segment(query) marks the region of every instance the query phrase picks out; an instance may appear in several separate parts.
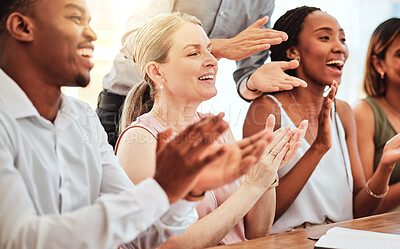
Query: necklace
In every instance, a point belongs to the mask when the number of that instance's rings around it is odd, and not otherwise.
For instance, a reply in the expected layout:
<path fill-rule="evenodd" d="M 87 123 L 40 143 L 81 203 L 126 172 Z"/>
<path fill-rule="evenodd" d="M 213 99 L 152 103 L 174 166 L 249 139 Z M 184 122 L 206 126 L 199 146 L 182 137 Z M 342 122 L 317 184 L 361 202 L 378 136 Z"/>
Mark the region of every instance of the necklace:
<path fill-rule="evenodd" d="M 160 124 L 166 128 L 172 128 L 176 134 L 178 132 L 176 126 L 172 124 L 163 118 L 159 114 L 159 113 L 155 111 L 151 111 L 150 114 L 158 120 Z"/>
<path fill-rule="evenodd" d="M 294 102 L 298 112 L 299 112 L 300 115 L 302 120 L 306 120 L 305 119 L 301 110 L 298 103 L 297 102 L 291 91 L 289 91 L 289 93 L 291 97 Z M 310 133 L 313 139 L 317 138 L 316 137 L 313 133 L 309 127 L 307 129 Z M 311 123 L 310 121 L 309 123 Z"/>
<path fill-rule="evenodd" d="M 156 118 L 159 122 L 160 124 L 166 128 L 172 128 L 176 134 L 182 131 L 186 128 L 186 125 L 182 124 L 180 125 L 179 126 L 178 121 L 173 120 L 172 122 L 166 121 L 169 119 L 165 119 L 156 111 L 151 111 L 152 116 Z M 167 116 L 168 118 L 168 115 Z"/>

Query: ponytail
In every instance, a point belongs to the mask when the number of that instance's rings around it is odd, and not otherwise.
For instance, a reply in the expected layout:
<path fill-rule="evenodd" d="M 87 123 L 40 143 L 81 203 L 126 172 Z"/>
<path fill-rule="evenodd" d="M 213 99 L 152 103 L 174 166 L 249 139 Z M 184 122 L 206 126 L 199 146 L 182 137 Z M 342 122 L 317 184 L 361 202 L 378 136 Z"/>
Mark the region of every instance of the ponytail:
<path fill-rule="evenodd" d="M 140 116 L 148 112 L 152 109 L 154 102 L 153 93 L 149 84 L 145 80 L 135 87 L 131 89 L 128 94 L 124 102 L 123 109 L 120 121 L 119 130 L 119 134 L 130 125 L 134 121 Z"/>

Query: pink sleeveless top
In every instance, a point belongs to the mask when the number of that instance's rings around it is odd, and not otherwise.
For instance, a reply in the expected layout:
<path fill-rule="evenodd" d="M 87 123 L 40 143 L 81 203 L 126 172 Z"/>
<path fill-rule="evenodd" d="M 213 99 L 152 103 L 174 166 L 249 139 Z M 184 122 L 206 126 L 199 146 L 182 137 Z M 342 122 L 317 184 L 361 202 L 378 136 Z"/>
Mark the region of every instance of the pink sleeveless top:
<path fill-rule="evenodd" d="M 211 191 L 207 191 L 205 197 L 199 204 L 196 208 L 200 219 L 211 212 L 216 209 L 232 194 L 237 190 L 240 185 L 240 181 L 236 179 L 233 183 L 225 185 L 221 187 Z M 116 144 L 115 153 L 116 154 L 118 148 L 119 142 L 124 133 L 129 129 L 136 127 L 142 128 L 151 133 L 157 140 L 158 133 L 165 131 L 167 129 L 159 123 L 157 119 L 150 114 L 146 113 L 139 117 L 128 127 L 121 133 Z M 236 225 L 222 240 L 219 244 L 230 244 L 240 242 L 245 240 L 244 229 L 244 223 L 242 218 Z M 218 143 L 222 144 L 226 144 L 228 140 L 226 135 L 224 135 L 219 138 Z M 197 112 L 196 115 L 196 121 L 206 116 L 205 115 Z M 218 219 L 215 222 L 218 227 Z"/>

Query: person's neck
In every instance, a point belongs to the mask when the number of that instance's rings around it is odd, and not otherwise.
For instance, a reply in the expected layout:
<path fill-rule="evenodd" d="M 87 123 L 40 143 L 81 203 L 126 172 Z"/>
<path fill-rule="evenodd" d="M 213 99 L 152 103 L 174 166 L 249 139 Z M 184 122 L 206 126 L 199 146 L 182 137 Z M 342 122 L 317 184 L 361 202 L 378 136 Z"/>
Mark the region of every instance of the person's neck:
<path fill-rule="evenodd" d="M 387 103 L 387 104 L 391 106 L 393 110 L 397 110 L 397 114 L 399 114 L 400 112 L 400 97 L 399 99 L 400 91 L 400 85 L 398 84 L 388 84 L 386 92 L 386 94 L 384 97 Z"/>
<path fill-rule="evenodd" d="M 170 127 L 174 128 L 177 132 L 183 131 L 187 126 L 192 124 L 196 121 L 195 118 L 196 111 L 200 103 L 187 102 L 176 100 L 170 100 L 165 97 L 161 98 L 156 98 L 152 109 L 150 112 L 150 114 L 158 119 L 163 126 Z"/>
<path fill-rule="evenodd" d="M 312 120 L 316 118 L 315 114 L 317 117 L 320 110 L 324 100 L 323 94 L 324 92 L 325 86 L 316 84 L 309 83 L 307 88 L 295 88 L 288 93 L 293 100 L 291 99 L 288 101 L 294 101 L 289 105 L 296 105 L 297 109 L 301 110 L 301 115 L 303 119 Z"/>
<path fill-rule="evenodd" d="M 19 85 L 33 104 L 41 116 L 50 121 L 53 122 L 56 117 L 61 104 L 61 89 L 55 84 L 50 83 L 54 83 L 54 79 L 48 78 L 45 70 L 41 71 L 37 70 L 35 66 L 28 60 L 21 59 L 17 53 L 12 56 L 4 58 L 3 56 L 1 66 L 2 70 Z M 5 60 L 8 63 L 4 63 Z"/>

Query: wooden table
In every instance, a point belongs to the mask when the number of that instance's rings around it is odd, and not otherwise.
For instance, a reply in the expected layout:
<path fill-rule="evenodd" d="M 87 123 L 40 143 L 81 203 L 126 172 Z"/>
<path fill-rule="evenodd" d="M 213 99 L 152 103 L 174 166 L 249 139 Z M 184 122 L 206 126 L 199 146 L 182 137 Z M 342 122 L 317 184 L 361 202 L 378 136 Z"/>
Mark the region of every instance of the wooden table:
<path fill-rule="evenodd" d="M 395 234 L 400 234 L 400 211 L 378 215 L 347 221 L 313 227 L 306 229 L 271 235 L 267 237 L 257 239 L 230 245 L 213 247 L 215 249 L 228 249 L 239 248 L 243 249 L 256 248 L 280 249 L 284 248 L 291 249 L 313 249 L 316 241 L 307 238 L 318 239 L 325 234 L 327 230 L 333 227 L 340 227 L 363 230 Z"/>

